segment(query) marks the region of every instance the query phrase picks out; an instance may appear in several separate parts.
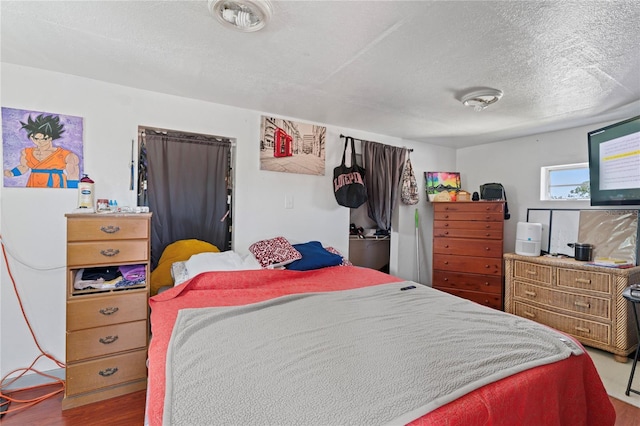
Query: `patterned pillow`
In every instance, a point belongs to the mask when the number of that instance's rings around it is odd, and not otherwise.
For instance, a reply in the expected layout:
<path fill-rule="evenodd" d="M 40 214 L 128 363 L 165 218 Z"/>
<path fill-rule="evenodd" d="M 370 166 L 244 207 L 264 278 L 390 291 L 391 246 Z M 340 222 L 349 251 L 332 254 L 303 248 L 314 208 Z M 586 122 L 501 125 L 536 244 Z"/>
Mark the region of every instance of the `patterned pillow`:
<path fill-rule="evenodd" d="M 263 268 L 273 268 L 286 265 L 303 257 L 284 237 L 277 237 L 275 238 L 258 241 L 250 246 L 249 250 L 258 261 Z"/>
<path fill-rule="evenodd" d="M 353 266 L 353 264 L 336 249 L 332 247 L 328 246 L 330 247 L 324 247 L 328 252 L 336 254 L 341 256 L 343 260 L 340 266 Z"/>

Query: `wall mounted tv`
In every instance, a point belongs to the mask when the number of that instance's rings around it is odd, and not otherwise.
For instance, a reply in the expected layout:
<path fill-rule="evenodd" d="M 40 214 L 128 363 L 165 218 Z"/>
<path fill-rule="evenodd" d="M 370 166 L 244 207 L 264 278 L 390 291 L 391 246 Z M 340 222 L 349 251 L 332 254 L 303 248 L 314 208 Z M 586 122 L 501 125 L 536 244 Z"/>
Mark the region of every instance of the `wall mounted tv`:
<path fill-rule="evenodd" d="M 589 166 L 590 172 L 590 197 L 592 206 L 640 205 L 640 115 L 593 131 L 588 133 Z"/>

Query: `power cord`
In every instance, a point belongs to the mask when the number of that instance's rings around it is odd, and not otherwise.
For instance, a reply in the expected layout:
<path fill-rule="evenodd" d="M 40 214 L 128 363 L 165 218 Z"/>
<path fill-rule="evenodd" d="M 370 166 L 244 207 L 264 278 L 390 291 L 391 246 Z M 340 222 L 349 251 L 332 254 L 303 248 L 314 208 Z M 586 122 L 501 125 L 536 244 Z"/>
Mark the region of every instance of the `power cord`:
<path fill-rule="evenodd" d="M 0 381 L 0 418 L 9 413 L 13 413 L 30 407 L 44 400 L 54 396 L 64 391 L 65 387 L 65 381 L 59 378 L 39 371 L 34 368 L 35 364 L 43 357 L 51 360 L 61 368 L 65 368 L 65 364 L 43 350 L 40 345 L 36 337 L 25 311 L 18 289 L 9 264 L 4 242 L 0 234 L 0 243 L 2 250 L 3 258 L 18 302 L 25 322 L 40 353 L 35 359 L 29 367 L 16 369 L 6 374 Z M 5 389 L 28 372 L 32 372 L 44 377 L 51 379 L 56 383 L 60 385 L 60 388 L 35 398 L 24 400 L 12 397 L 5 393 Z M 23 391 L 28 390 L 51 386 L 52 382 L 29 387 L 13 389 L 9 392 L 12 394 Z M 11 402 L 18 405 L 11 409 L 9 409 Z M 20 373 L 15 376 L 10 377 L 16 373 Z"/>

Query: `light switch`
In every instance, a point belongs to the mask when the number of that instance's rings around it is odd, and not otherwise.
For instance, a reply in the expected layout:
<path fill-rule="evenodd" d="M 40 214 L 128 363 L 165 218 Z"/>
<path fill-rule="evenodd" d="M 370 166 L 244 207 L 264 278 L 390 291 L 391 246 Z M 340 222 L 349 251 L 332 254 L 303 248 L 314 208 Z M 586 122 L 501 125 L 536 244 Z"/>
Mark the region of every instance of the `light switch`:
<path fill-rule="evenodd" d="M 285 194 L 285 209 L 293 209 L 294 206 L 293 197 L 291 194 L 287 194 L 286 196 Z"/>

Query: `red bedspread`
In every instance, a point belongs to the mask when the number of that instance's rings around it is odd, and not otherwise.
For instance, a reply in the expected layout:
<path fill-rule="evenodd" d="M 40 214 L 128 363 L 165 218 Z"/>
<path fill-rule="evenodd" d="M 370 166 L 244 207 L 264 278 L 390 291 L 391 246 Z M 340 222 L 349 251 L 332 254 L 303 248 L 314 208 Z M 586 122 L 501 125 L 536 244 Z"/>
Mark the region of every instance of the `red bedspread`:
<path fill-rule="evenodd" d="M 615 413 L 589 355 L 570 357 L 563 361 L 535 368 L 483 387 L 414 421 L 411 425 L 513 425 L 584 425 L 605 426 L 614 424 Z M 146 419 L 149 425 L 161 425 L 165 387 L 165 356 L 178 310 L 185 308 L 238 305 L 256 302 L 288 294 L 349 289 L 400 281 L 398 278 L 366 268 L 338 266 L 311 271 L 267 270 L 206 273 L 150 299 L 152 335 L 149 351 L 149 376 Z"/>

